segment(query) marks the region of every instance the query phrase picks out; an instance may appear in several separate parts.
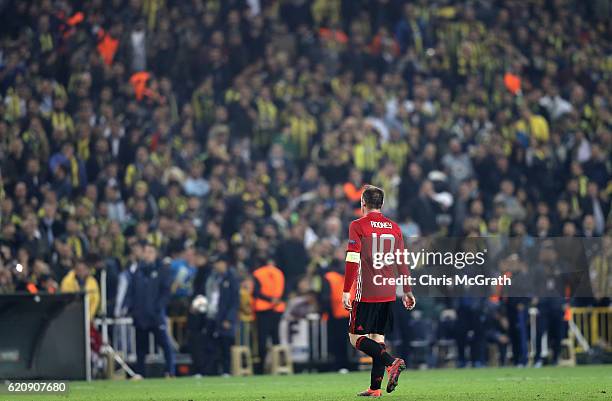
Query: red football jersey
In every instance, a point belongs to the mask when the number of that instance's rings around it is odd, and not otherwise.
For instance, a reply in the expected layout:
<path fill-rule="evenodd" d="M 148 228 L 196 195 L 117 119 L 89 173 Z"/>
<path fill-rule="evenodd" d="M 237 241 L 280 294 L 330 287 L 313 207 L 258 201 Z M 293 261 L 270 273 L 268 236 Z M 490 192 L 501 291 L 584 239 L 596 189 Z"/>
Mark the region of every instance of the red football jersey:
<path fill-rule="evenodd" d="M 354 284 L 354 300 L 360 302 L 385 302 L 394 301 L 396 297 L 396 288 L 395 279 L 399 274 L 407 279 L 409 272 L 408 266 L 399 262 L 403 262 L 403 256 L 398 262 L 396 255 L 397 250 L 403 255 L 404 245 L 402 233 L 398 225 L 379 212 L 372 212 L 350 223 L 344 286 L 344 292 L 349 292 Z M 393 263 L 385 264 L 381 258 L 385 253 L 393 253 Z M 405 279 L 402 283 L 405 292 L 411 291 L 409 285 Z"/>

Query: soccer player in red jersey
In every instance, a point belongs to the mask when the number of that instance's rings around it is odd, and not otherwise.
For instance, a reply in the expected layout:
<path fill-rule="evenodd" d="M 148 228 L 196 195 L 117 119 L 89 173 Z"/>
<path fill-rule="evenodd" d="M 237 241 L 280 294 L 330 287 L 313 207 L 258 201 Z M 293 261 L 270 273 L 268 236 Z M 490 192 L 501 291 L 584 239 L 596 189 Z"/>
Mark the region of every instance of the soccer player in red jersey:
<path fill-rule="evenodd" d="M 374 186 L 366 186 L 361 197 L 361 211 L 363 216 L 350 224 L 343 292 L 343 303 L 345 308 L 350 311 L 349 326 L 349 340 L 354 347 L 372 357 L 371 382 L 369 389 L 359 394 L 361 396 L 380 397 L 382 394 L 380 388 L 386 367 L 388 376 L 387 392 L 392 392 L 398 384 L 399 375 L 406 367 L 404 360 L 392 357 L 385 349 L 384 334 L 391 330 L 393 322 L 392 305 L 396 297 L 396 287 L 394 281 L 397 273 L 406 278 L 409 274 L 408 266 L 399 262 L 394 256 L 392 265 L 384 265 L 380 257 L 386 253 L 403 253 L 404 248 L 403 237 L 399 226 L 381 213 L 384 199 L 384 191 Z M 404 294 L 402 300 L 405 307 L 409 310 L 414 308 L 416 301 L 406 280 L 403 281 Z M 354 300 L 350 293 L 354 292 Z"/>

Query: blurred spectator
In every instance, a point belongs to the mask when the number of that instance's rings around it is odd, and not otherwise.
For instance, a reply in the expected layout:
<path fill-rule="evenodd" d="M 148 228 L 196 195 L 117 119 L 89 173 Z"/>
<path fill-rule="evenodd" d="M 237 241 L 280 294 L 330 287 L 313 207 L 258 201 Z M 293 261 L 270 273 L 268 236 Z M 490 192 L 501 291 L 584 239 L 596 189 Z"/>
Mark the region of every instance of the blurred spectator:
<path fill-rule="evenodd" d="M 98 283 L 91 273 L 92 267 L 88 266 L 86 261 L 83 258 L 76 261 L 74 269 L 68 272 L 61 282 L 60 287 L 60 292 L 78 292 L 83 291 L 88 293 L 89 297 L 89 309 L 90 321 L 92 321 L 100 305 L 100 291 Z"/>
<path fill-rule="evenodd" d="M 149 243 L 143 245 L 142 258 L 132 275 L 126 297 L 128 313 L 132 316 L 136 330 L 136 347 L 137 357 L 136 372 L 145 377 L 145 357 L 148 352 L 150 332 L 154 335 L 155 343 L 162 348 L 164 354 L 166 375 L 174 376 L 175 362 L 174 352 L 167 332 L 166 311 L 170 296 L 170 289 L 171 281 L 169 267 L 162 265 L 158 258 L 156 247 Z"/>
<path fill-rule="evenodd" d="M 183 314 L 183 310 L 186 306 L 188 298 L 192 295 L 193 289 L 193 283 L 196 272 L 195 260 L 196 254 L 195 249 L 190 246 L 179 252 L 170 263 L 170 269 L 172 277 L 171 293 L 173 298 L 174 307 L 179 314 Z"/>
<path fill-rule="evenodd" d="M 457 318 L 455 327 L 455 331 L 458 354 L 457 362 L 457 366 L 461 368 L 466 367 L 470 361 L 473 367 L 480 367 L 484 366 L 486 351 L 486 340 L 485 321 L 486 315 L 483 313 L 485 300 L 481 298 L 473 298 L 463 297 L 458 299 L 457 312 Z M 470 355 L 468 359 L 466 352 L 469 345 Z"/>
<path fill-rule="evenodd" d="M 207 323 L 206 328 L 205 346 L 206 354 L 205 360 L 208 367 L 204 370 L 210 374 L 217 374 L 230 375 L 231 346 L 234 344 L 237 325 L 239 301 L 239 285 L 232 268 L 229 265 L 226 257 L 220 256 L 211 260 L 213 268 L 206 281 L 204 288 L 208 301 L 208 308 L 206 312 Z"/>
<path fill-rule="evenodd" d="M 334 370 L 348 369 L 348 350 L 345 331 L 349 323 L 349 312 L 343 308 L 341 296 L 344 279 L 343 265 L 344 257 L 339 258 L 335 258 L 333 263 L 328 272 L 323 275 L 322 287 L 320 295 L 321 311 L 327 314 L 328 319 L 327 323 L 328 331 L 328 349 L 334 358 Z M 344 256 L 343 249 L 340 254 Z"/>
<path fill-rule="evenodd" d="M 498 356 L 498 362 L 499 366 L 505 366 L 507 361 L 508 349 L 508 345 L 510 341 L 508 334 L 509 323 L 507 318 L 503 312 L 501 304 L 489 302 L 485 319 L 484 328 L 485 326 L 485 335 L 488 343 L 494 344 L 497 348 Z"/>
<path fill-rule="evenodd" d="M 259 360 L 258 369 L 259 373 L 263 373 L 268 349 L 268 339 L 274 345 L 279 344 L 279 334 L 278 329 L 281 316 L 284 311 L 286 306 L 283 300 L 285 292 L 285 278 L 283 272 L 269 261 L 267 264 L 257 268 L 252 273 L 254 278 L 253 301 L 253 308 L 255 312 L 255 319 L 257 327 L 257 340 Z"/>
<path fill-rule="evenodd" d="M 547 334 L 547 344 L 552 354 L 548 362 L 552 365 L 556 365 L 560 356 L 561 346 L 561 342 L 564 337 L 564 310 L 565 306 L 563 280 L 563 272 L 567 271 L 564 261 L 558 259 L 558 256 L 552 244 L 543 244 L 539 252 L 538 259 L 537 272 L 539 276 L 538 283 L 542 283 L 545 287 L 540 293 L 540 297 L 532 299 L 532 305 L 537 307 L 536 339 L 536 346 L 534 358 L 534 366 L 541 367 L 544 362 L 542 358 L 542 338 L 545 333 Z"/>

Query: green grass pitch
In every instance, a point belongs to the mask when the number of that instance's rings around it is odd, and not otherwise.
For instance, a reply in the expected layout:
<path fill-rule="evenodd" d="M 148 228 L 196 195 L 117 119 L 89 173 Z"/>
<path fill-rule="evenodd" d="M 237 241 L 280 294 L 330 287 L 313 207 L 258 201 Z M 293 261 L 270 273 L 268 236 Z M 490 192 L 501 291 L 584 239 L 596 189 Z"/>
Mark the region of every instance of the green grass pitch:
<path fill-rule="evenodd" d="M 325 400 L 335 401 L 363 399 L 354 395 L 369 386 L 369 372 L 343 374 L 333 373 L 317 374 L 301 374 L 289 376 L 263 376 L 222 378 L 218 377 L 163 379 L 149 379 L 141 381 L 103 381 L 70 383 L 70 394 L 61 396 L 39 395 L 16 395 L 8 398 L 6 394 L 0 394 L 0 399 L 9 401 L 44 400 L 114 401 L 209 400 L 213 401 L 230 400 L 252 400 L 279 401 L 302 400 L 314 401 Z M 417 371 L 409 370 L 402 373 L 398 388 L 391 394 L 384 393 L 382 398 L 390 400 L 504 400 L 612 400 L 612 365 L 567 368 L 518 369 L 514 368 L 456 369 Z"/>

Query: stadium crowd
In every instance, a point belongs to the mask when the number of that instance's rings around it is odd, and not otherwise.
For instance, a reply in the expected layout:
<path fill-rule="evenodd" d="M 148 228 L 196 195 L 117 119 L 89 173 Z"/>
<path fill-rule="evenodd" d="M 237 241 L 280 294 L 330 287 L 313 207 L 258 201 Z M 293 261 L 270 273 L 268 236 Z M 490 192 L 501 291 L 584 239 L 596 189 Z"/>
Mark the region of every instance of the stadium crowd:
<path fill-rule="evenodd" d="M 153 295 L 167 299 L 169 315 L 189 315 L 192 335 L 191 350 L 196 354 L 222 349 L 222 366 L 200 367 L 203 373 L 228 372 L 228 350 L 239 326 L 256 321 L 260 353 L 268 335 L 277 343 L 280 313 L 324 312 L 330 316 L 330 341 L 345 342 L 345 313 L 338 307 L 348 224 L 357 215 L 362 185 L 369 182 L 386 190 L 384 213 L 400 222 L 406 237 L 599 237 L 611 235 L 612 63 L 610 3 L 605 1 L 539 0 L 534 1 L 270 0 L 115 0 L 23 2 L 0 1 L 0 293 L 88 290 L 93 296 L 91 315 L 99 313 L 100 272 L 107 270 L 107 315 L 136 314 L 144 331 L 158 324 L 165 311 L 135 307 Z M 527 320 L 522 313 L 532 301 L 459 298 L 419 301 L 419 313 L 439 319 L 441 309 L 457 314 L 457 325 L 449 329 L 445 320 L 428 332 L 435 336 L 447 330 L 460 347 L 459 365 L 470 362 L 461 350 L 469 341 L 475 366 L 485 363 L 485 355 L 476 351 L 487 341 L 512 345 L 515 365 L 526 364 Z M 593 292 L 586 304 L 608 305 L 612 273 L 602 276 L 595 270 Z M 563 299 L 539 307 L 550 333 L 561 333 Z M 169 269 L 169 282 L 154 291 L 133 281 L 160 269 Z M 196 314 L 189 304 L 196 294 L 206 294 L 210 304 L 206 314 Z M 414 321 L 398 323 L 399 339 L 406 339 Z M 341 368 L 346 356 L 335 355 Z M 545 254 L 544 262 L 558 257 Z"/>

